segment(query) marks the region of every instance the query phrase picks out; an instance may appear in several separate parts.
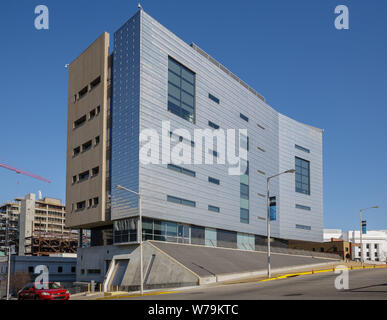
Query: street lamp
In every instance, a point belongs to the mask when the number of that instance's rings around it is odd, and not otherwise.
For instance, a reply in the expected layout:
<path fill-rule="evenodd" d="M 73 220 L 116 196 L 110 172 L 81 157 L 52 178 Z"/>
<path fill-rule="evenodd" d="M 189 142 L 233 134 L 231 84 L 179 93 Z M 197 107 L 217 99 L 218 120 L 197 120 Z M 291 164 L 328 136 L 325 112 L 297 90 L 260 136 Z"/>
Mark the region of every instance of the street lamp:
<path fill-rule="evenodd" d="M 141 296 L 143 293 L 143 260 L 142 233 L 142 198 L 141 194 L 134 191 L 126 188 L 120 185 L 116 185 L 116 189 L 126 190 L 125 191 L 129 192 L 138 196 L 138 200 L 139 220 L 138 226 L 139 230 L 139 235 L 140 241 L 139 239 L 140 249 L 140 290 Z"/>
<path fill-rule="evenodd" d="M 361 263 L 363 266 L 364 261 L 363 254 L 362 237 L 362 212 L 371 209 L 375 209 L 380 207 L 378 206 L 375 206 L 371 207 L 363 209 L 360 210 L 360 245 L 361 259 Z"/>
<path fill-rule="evenodd" d="M 296 169 L 290 169 L 267 178 L 267 270 L 268 278 L 271 278 L 271 273 L 270 254 L 270 180 L 273 178 L 286 173 L 295 173 Z"/>

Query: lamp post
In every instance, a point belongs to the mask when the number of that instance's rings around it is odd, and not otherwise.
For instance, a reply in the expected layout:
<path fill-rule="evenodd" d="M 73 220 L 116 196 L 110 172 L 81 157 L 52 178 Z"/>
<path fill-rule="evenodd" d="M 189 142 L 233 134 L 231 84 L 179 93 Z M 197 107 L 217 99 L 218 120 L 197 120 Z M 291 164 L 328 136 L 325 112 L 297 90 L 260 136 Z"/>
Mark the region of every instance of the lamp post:
<path fill-rule="evenodd" d="M 142 235 L 142 196 L 141 194 L 134 191 L 126 188 L 120 185 L 116 185 L 116 189 L 126 190 L 125 191 L 129 192 L 138 196 L 138 200 L 139 220 L 138 226 L 139 230 L 140 258 L 140 290 L 141 296 L 143 293 L 143 249 L 142 242 L 143 244 Z"/>
<path fill-rule="evenodd" d="M 271 256 L 270 247 L 270 180 L 273 178 L 286 173 L 295 173 L 295 169 L 290 169 L 267 178 L 267 274 L 269 279 L 271 276 L 271 271 L 270 254 Z"/>
<path fill-rule="evenodd" d="M 363 209 L 360 209 L 360 245 L 361 259 L 361 263 L 363 266 L 364 260 L 363 255 L 362 238 L 362 212 L 370 209 L 379 208 L 379 206 L 374 206 L 372 207 L 367 208 Z"/>

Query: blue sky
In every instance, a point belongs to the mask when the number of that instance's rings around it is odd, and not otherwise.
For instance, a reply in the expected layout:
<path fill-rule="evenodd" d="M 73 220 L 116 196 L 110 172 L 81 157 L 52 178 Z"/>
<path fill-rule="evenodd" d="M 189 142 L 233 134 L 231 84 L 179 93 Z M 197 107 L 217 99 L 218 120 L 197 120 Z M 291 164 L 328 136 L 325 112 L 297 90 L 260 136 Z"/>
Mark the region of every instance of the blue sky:
<path fill-rule="evenodd" d="M 324 228 L 359 229 L 359 209 L 377 204 L 382 208 L 366 213 L 369 229 L 387 229 L 387 173 L 385 169 L 387 152 L 387 108 L 385 95 L 387 80 L 387 2 L 382 0 L 356 1 L 334 0 L 261 0 L 227 1 L 143 0 L 141 5 L 151 15 L 188 43 L 194 42 L 267 98 L 268 103 L 280 112 L 298 120 L 324 129 Z M 31 192 L 43 191 L 43 195 L 65 199 L 66 114 L 67 110 L 67 72 L 63 65 L 70 62 L 104 31 L 112 33 L 137 11 L 137 1 L 123 0 L 98 1 L 48 0 L 3 0 L 0 24 L 2 48 L 0 52 L 1 123 L 0 161 L 52 180 L 51 185 L 0 168 L 0 203 Z M 50 29 L 38 31 L 34 27 L 34 7 L 40 4 L 48 5 L 50 17 Z M 340 31 L 334 28 L 335 7 L 341 4 L 348 5 L 350 14 L 350 30 Z"/>

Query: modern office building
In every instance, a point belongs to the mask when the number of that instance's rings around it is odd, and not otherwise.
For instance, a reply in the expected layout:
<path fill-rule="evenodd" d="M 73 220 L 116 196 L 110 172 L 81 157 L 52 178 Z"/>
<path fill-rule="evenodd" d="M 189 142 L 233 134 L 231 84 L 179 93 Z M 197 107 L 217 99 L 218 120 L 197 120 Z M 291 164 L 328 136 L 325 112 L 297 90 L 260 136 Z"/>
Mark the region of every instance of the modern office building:
<path fill-rule="evenodd" d="M 138 240 L 139 201 L 137 195 L 115 186 L 120 185 L 142 195 L 142 207 L 144 239 L 227 247 L 254 250 L 256 243 L 263 243 L 266 232 L 267 214 L 266 177 L 295 167 L 296 174 L 284 174 L 270 181 L 270 196 L 276 196 L 276 219 L 271 222 L 271 233 L 274 238 L 323 241 L 322 130 L 293 120 L 273 109 L 262 96 L 196 45 L 186 43 L 142 10 L 140 10 L 114 33 L 113 48 L 109 48 L 110 36 L 105 32 L 69 65 L 68 106 L 68 126 L 66 196 L 68 227 L 91 229 L 91 245 L 95 246 L 135 244 Z M 230 174 L 229 149 L 228 129 L 235 129 L 236 144 L 247 153 L 247 169 L 236 175 Z M 209 154 L 216 164 L 194 164 L 194 155 L 198 149 L 202 158 Z M 182 152 L 193 152 L 186 162 L 176 163 L 169 158 Z M 212 137 L 227 131 L 227 142 Z M 158 137 L 148 141 L 146 137 L 150 133 L 157 133 Z M 247 129 L 238 138 L 238 129 Z M 207 128 L 202 137 L 196 132 Z M 150 157 L 146 150 L 147 142 L 151 150 Z M 209 148 L 207 141 L 216 141 Z M 218 164 L 225 158 L 225 164 Z"/>

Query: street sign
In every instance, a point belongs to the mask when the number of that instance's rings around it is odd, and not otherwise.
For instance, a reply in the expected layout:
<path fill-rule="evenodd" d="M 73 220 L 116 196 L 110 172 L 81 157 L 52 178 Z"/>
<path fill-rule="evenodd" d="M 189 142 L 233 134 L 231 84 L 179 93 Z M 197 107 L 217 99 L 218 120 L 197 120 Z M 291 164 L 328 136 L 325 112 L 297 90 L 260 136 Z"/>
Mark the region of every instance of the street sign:
<path fill-rule="evenodd" d="M 276 197 L 274 196 L 269 198 L 270 204 L 270 219 L 271 221 L 275 221 L 276 219 Z"/>
<path fill-rule="evenodd" d="M 362 234 L 366 234 L 366 220 L 363 220 L 362 223 Z"/>

